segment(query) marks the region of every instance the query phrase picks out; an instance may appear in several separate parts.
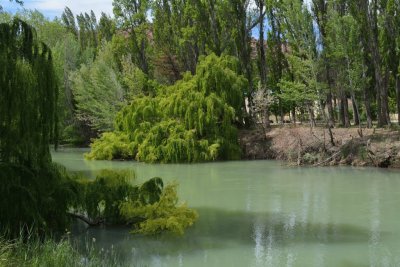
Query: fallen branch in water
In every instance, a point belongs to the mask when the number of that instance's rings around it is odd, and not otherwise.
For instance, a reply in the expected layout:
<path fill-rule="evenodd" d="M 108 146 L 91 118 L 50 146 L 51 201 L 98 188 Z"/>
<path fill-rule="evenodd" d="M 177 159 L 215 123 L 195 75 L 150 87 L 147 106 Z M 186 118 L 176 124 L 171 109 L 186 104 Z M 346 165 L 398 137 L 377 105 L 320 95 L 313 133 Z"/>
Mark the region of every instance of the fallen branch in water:
<path fill-rule="evenodd" d="M 327 159 L 321 162 L 314 164 L 313 167 L 319 166 L 324 164 L 328 162 L 337 156 L 342 152 L 344 147 L 352 142 L 354 142 L 353 137 L 352 139 L 348 141 L 344 144 L 340 146 L 339 150 L 330 157 Z M 370 140 L 368 140 L 366 144 L 365 144 L 363 140 L 357 141 L 358 140 L 354 140 L 360 143 L 357 144 L 361 145 L 365 145 L 368 152 L 368 156 L 371 160 L 376 165 L 375 161 L 371 156 L 370 154 L 374 155 L 374 154 L 369 148 L 369 144 Z"/>
<path fill-rule="evenodd" d="M 99 225 L 104 223 L 105 222 L 104 218 L 97 218 L 94 220 L 91 219 L 83 215 L 69 212 L 67 212 L 67 214 L 74 218 L 80 219 L 80 220 L 84 222 L 90 226 L 99 226 Z"/>
<path fill-rule="evenodd" d="M 341 150 L 340 150 L 327 159 L 321 162 L 314 164 L 313 167 L 316 167 L 324 164 L 330 161 L 334 158 L 341 153 Z"/>
<path fill-rule="evenodd" d="M 67 214 L 74 218 L 78 219 L 84 222 L 90 226 L 98 226 L 102 224 L 105 224 L 105 219 L 103 218 L 97 218 L 94 220 L 84 215 L 70 212 L 67 212 Z M 138 216 L 139 217 L 132 218 L 124 224 L 127 225 L 131 225 L 136 224 L 142 222 L 146 220 L 146 218 Z"/>

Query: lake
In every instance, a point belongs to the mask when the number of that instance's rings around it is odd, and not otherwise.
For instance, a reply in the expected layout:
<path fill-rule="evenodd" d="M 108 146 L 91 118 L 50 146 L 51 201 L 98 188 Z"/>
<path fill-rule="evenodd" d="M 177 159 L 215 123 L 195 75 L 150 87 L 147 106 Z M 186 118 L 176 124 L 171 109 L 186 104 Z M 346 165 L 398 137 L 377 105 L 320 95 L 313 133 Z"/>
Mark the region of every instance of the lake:
<path fill-rule="evenodd" d="M 366 168 L 336 167 L 306 168 L 288 167 L 278 161 L 242 161 L 196 164 L 172 164 L 168 165 L 113 161 L 84 161 L 83 156 L 84 150 L 72 149 L 53 153 L 53 160 L 64 165 L 70 171 L 84 173 L 92 177 L 101 169 L 134 169 L 139 182 L 159 175 L 166 182 L 179 182 L 178 193 L 181 200 L 187 202 L 188 206 L 197 210 L 200 216 L 195 225 L 187 230 L 184 236 L 175 236 L 168 234 L 157 236 L 146 236 L 130 235 L 128 227 L 90 228 L 75 234 L 75 239 L 79 242 L 95 240 L 94 246 L 118 254 L 126 264 L 137 266 L 327 266 L 400 266 L 400 173 L 395 171 Z"/>

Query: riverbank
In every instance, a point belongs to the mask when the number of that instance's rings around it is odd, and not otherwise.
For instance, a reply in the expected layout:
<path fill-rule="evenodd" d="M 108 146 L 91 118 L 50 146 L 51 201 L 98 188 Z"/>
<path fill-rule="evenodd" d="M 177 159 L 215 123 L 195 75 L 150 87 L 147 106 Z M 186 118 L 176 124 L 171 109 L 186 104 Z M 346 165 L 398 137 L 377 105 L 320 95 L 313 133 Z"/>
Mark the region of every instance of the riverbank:
<path fill-rule="evenodd" d="M 390 129 L 338 128 L 332 129 L 332 141 L 327 128 L 315 128 L 311 129 L 308 127 L 287 125 L 271 128 L 265 133 L 261 130 L 244 130 L 239 133 L 240 144 L 244 152 L 244 159 L 273 159 L 287 161 L 293 165 L 333 166 L 338 165 L 363 166 L 371 166 L 385 168 L 400 168 L 400 131 Z"/>
<path fill-rule="evenodd" d="M 108 250 L 97 250 L 94 248 L 94 244 L 90 244 L 90 240 L 85 246 L 85 253 L 79 252 L 77 248 L 74 247 L 68 239 L 57 241 L 50 239 L 43 241 L 29 239 L 25 241 L 21 239 L 10 241 L 0 238 L 0 267 L 18 267 L 22 266 L 27 267 L 58 266 L 85 266 L 89 267 L 102 266 L 122 266 L 118 260 L 118 256 L 115 251 L 107 249 Z"/>

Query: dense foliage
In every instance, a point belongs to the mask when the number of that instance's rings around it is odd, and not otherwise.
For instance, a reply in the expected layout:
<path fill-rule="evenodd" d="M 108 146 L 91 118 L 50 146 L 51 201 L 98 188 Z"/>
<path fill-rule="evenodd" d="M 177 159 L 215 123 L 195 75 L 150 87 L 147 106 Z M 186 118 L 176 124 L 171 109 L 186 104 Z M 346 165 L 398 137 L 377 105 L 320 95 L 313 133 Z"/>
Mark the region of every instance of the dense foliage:
<path fill-rule="evenodd" d="M 179 234 L 183 234 L 185 229 L 193 224 L 196 220 L 198 216 L 196 212 L 188 208 L 183 204 L 179 205 L 176 190 L 176 185 L 167 185 L 164 189 L 163 179 L 156 177 L 151 179 L 140 185 L 134 185 L 134 174 L 128 171 L 117 171 L 103 170 L 97 176 L 95 180 L 91 181 L 85 178 L 78 181 L 79 195 L 79 199 L 74 206 L 73 211 L 78 213 L 85 214 L 92 223 L 121 224 L 128 224 L 132 226 L 134 233 L 154 234 L 164 231 L 170 231 Z"/>
<path fill-rule="evenodd" d="M 66 183 L 65 173 L 59 171 L 51 162 L 49 147 L 50 140 L 56 140 L 57 126 L 56 106 L 57 100 L 57 86 L 53 69 L 51 50 L 44 44 L 38 41 L 35 31 L 23 21 L 16 19 L 10 24 L 4 23 L 0 25 L 0 172 L 0 179 L 1 209 L 0 220 L 1 230 L 13 235 L 22 229 L 24 231 L 30 228 L 41 231 L 45 231 L 49 229 L 60 229 L 64 227 L 67 219 L 65 211 L 71 200 L 69 196 L 70 187 Z"/>
<path fill-rule="evenodd" d="M 140 186 L 131 186 L 125 173 L 102 172 L 94 182 L 72 179 L 65 169 L 52 163 L 49 145 L 52 140 L 56 142 L 57 108 L 57 87 L 50 48 L 38 41 L 34 30 L 23 21 L 16 19 L 10 24 L 0 24 L 0 112 L 0 192 L 1 196 L 0 231 L 8 237 L 25 236 L 63 230 L 69 225 L 70 217 L 66 211 L 77 210 L 91 218 L 100 218 L 108 223 L 119 223 L 126 222 L 121 215 L 120 208 L 123 203 L 130 201 L 138 208 L 159 202 L 162 196 L 174 193 L 169 190 L 164 192 L 162 179 L 154 178 Z M 186 219 L 182 224 L 181 229 L 193 223 L 196 217 L 194 212 L 187 208 L 186 213 L 192 214 L 190 224 Z M 150 219 L 155 220 L 154 216 L 149 217 L 143 216 L 134 225 Z M 98 61 L 105 60 L 100 53 Z M 179 212 L 182 207 L 175 207 Z"/>
<path fill-rule="evenodd" d="M 114 133 L 106 133 L 92 144 L 92 151 L 87 157 L 93 159 L 133 158 L 140 161 L 151 162 L 196 162 L 216 160 L 238 159 L 240 155 L 240 150 L 237 139 L 237 132 L 234 122 L 240 123 L 243 119 L 242 115 L 243 99 L 243 90 L 246 86 L 246 80 L 241 76 L 237 75 L 238 62 L 233 58 L 228 56 L 218 57 L 213 54 L 200 61 L 194 76 L 186 74 L 183 79 L 172 86 L 159 88 L 156 97 L 137 97 L 117 115 Z"/>
<path fill-rule="evenodd" d="M 53 68 L 52 55 L 50 49 L 43 43 L 38 40 L 35 32 L 28 24 L 16 18 L 11 24 L 5 23 L 0 24 L 0 141 L 0 161 L 6 163 L 22 164 L 31 168 L 37 168 L 50 161 L 49 142 L 55 140 L 57 121 L 56 111 L 57 91 L 57 85 Z"/>
<path fill-rule="evenodd" d="M 76 194 L 76 189 L 69 179 L 66 173 L 58 166 L 49 164 L 38 169 L 33 169 L 23 165 L 8 163 L 0 163 L 0 193 L 2 197 L 0 204 L 1 208 L 0 218 L 1 232 L 11 236 L 20 234 L 20 231 L 27 231 L 44 233 L 50 230 L 56 231 L 65 229 L 68 226 L 69 218 L 66 213 L 68 207 L 74 203 Z"/>
<path fill-rule="evenodd" d="M 27 21 L 37 29 L 39 39 L 45 41 L 53 51 L 56 81 L 59 89 L 59 130 L 62 142 L 77 144 L 88 144 L 91 138 L 97 137 L 103 132 L 112 130 L 115 115 L 125 105 L 141 95 L 154 96 L 159 85 L 163 87 L 171 85 L 182 79 L 188 70 L 193 76 L 202 57 L 212 54 L 233 56 L 239 60 L 237 71 L 248 80 L 241 97 L 243 111 L 235 116 L 242 117 L 245 127 L 251 127 L 253 122 L 263 123 L 269 128 L 271 114 L 275 115 L 274 122 L 295 121 L 308 119 L 312 125 L 319 121 L 330 126 L 341 125 L 347 127 L 364 123 L 370 128 L 375 120 L 379 126 L 389 125 L 395 113 L 400 114 L 399 35 L 399 0 L 383 1 L 323 0 L 301 1 L 277 0 L 233 1 L 183 1 L 160 0 L 132 1 L 114 0 L 113 5 L 114 18 L 102 13 L 98 19 L 93 11 L 75 14 L 67 6 L 59 19 L 49 20 L 37 11 L 18 12 L 15 16 Z M 10 21 L 13 16 L 3 11 L 0 15 L 0 21 Z M 246 100 L 248 109 L 243 107 Z"/>
<path fill-rule="evenodd" d="M 131 200 L 121 204 L 121 214 L 125 219 L 129 220 L 141 218 L 140 222 L 136 224 L 133 233 L 156 234 L 165 231 L 169 231 L 181 235 L 183 234 L 185 229 L 193 224 L 198 217 L 197 213 L 187 207 L 186 204 L 178 204 L 178 199 L 176 189 L 176 184 L 172 185 L 167 185 L 160 196 L 157 202 L 149 202 L 143 206 L 142 202 L 134 202 Z"/>
<path fill-rule="evenodd" d="M 112 52 L 111 44 L 104 43 L 97 56 L 94 62 L 87 64 L 82 64 L 79 70 L 73 73 L 71 77 L 73 95 L 76 102 L 76 115 L 78 120 L 87 124 L 95 130 L 101 132 L 113 130 L 113 124 L 115 115 L 121 107 L 125 97 L 122 87 L 118 79 L 116 69 L 117 67 Z"/>

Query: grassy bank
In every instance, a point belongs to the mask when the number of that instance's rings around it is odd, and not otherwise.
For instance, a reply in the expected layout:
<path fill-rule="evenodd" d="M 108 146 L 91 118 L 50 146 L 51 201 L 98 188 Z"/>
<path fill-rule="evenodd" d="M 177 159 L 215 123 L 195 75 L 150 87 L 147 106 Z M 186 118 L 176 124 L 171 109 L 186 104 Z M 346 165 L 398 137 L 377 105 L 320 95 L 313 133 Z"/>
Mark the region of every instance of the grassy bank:
<path fill-rule="evenodd" d="M 26 267 L 49 267 L 56 266 L 60 267 L 79 266 L 121 266 L 114 251 L 96 251 L 90 244 L 86 246 L 86 251 L 82 254 L 75 248 L 71 244 L 68 240 L 62 240 L 58 242 L 50 239 L 43 241 L 31 240 L 24 242 L 21 240 L 7 241 L 3 239 L 0 239 L 0 267 Z"/>

